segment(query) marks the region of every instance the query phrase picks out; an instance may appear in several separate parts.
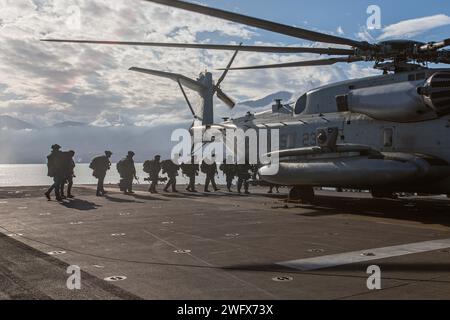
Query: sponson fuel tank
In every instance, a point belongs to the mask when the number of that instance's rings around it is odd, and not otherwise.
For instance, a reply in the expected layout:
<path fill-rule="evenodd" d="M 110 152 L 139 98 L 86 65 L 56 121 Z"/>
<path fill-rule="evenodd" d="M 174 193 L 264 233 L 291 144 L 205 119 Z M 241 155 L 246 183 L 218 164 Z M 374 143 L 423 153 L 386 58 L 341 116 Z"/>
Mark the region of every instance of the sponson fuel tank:
<path fill-rule="evenodd" d="M 281 162 L 277 174 L 271 175 L 272 170 L 268 167 L 263 167 L 259 170 L 260 178 L 268 183 L 297 186 L 355 187 L 371 187 L 387 185 L 398 185 L 407 183 L 431 180 L 436 179 L 444 179 L 450 175 L 450 166 L 445 163 L 440 163 L 436 166 L 431 162 L 427 160 L 413 155 L 395 153 L 397 154 L 385 154 L 383 157 L 375 158 L 368 156 L 356 156 L 344 158 L 334 158 L 311 160 L 296 162 Z"/>

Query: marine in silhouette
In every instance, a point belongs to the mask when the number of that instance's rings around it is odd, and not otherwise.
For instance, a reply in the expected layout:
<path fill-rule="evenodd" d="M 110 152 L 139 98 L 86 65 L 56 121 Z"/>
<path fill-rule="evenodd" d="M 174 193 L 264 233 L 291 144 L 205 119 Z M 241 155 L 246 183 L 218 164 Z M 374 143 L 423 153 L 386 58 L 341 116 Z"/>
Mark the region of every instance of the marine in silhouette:
<path fill-rule="evenodd" d="M 232 183 L 237 173 L 237 169 L 235 164 L 229 163 L 228 164 L 226 160 L 224 160 L 224 163 L 220 165 L 219 169 L 222 171 L 226 178 L 227 191 L 232 192 L 231 187 L 232 187 Z"/>
<path fill-rule="evenodd" d="M 252 170 L 252 166 L 248 164 L 238 164 L 237 167 L 237 174 L 238 178 L 237 187 L 238 193 L 241 193 L 242 186 L 244 186 L 244 190 L 245 194 L 249 194 L 249 181 L 251 177 L 251 175 L 250 171 Z"/>
<path fill-rule="evenodd" d="M 143 171 L 149 174 L 149 178 L 145 180 L 150 181 L 150 183 L 149 192 L 155 194 L 153 193 L 158 193 L 156 187 L 158 183 L 158 182 L 162 180 L 159 176 L 159 174 L 161 170 L 161 163 L 160 161 L 161 157 L 160 155 L 156 155 L 153 160 L 149 160 L 145 161 L 143 167 Z"/>
<path fill-rule="evenodd" d="M 178 175 L 178 171 L 180 167 L 179 165 L 175 163 L 171 160 L 166 160 L 161 163 L 162 173 L 166 173 L 169 179 L 164 189 L 165 192 L 168 192 L 170 187 L 171 187 L 172 192 L 178 192 L 176 188 L 176 178 Z"/>
<path fill-rule="evenodd" d="M 190 192 L 198 192 L 195 188 L 195 184 L 196 176 L 198 176 L 199 172 L 199 164 L 196 163 L 196 159 L 192 156 L 191 163 L 181 164 L 181 169 L 183 174 L 187 176 L 189 178 L 189 182 L 187 187 L 186 190 Z"/>
<path fill-rule="evenodd" d="M 45 194 L 46 197 L 50 202 L 51 198 L 51 193 L 54 189 L 55 193 L 56 201 L 63 201 L 60 193 L 61 189 L 61 185 L 63 180 L 63 158 L 60 145 L 55 144 L 51 146 L 52 151 L 47 157 L 48 176 L 53 178 L 53 183 L 50 187 Z"/>
<path fill-rule="evenodd" d="M 133 179 L 138 179 L 136 175 L 136 170 L 133 158 L 135 154 L 133 151 L 129 151 L 126 157 L 121 160 L 117 163 L 117 169 L 120 175 L 121 180 L 119 184 L 120 190 L 126 194 L 132 194 L 134 193 L 132 189 Z"/>
<path fill-rule="evenodd" d="M 62 199 L 70 198 L 74 198 L 73 194 L 72 196 L 73 179 L 75 176 L 74 174 L 75 162 L 73 158 L 75 154 L 75 151 L 71 150 L 67 152 L 62 152 L 63 162 L 63 169 L 62 167 L 63 176 L 60 193 Z M 65 185 L 67 182 L 67 198 L 65 195 Z"/>
<path fill-rule="evenodd" d="M 112 155 L 112 151 L 105 151 L 104 155 L 98 156 L 92 159 L 92 160 L 89 167 L 93 170 L 93 176 L 97 179 L 98 179 L 96 195 L 100 197 L 101 196 L 102 196 L 107 193 L 104 189 L 104 180 L 106 176 L 107 171 L 110 169 L 111 165 L 110 159 Z"/>
<path fill-rule="evenodd" d="M 215 192 L 220 190 L 217 186 L 215 180 L 215 175 L 218 174 L 217 165 L 215 161 L 215 157 L 213 154 L 212 159 L 213 160 L 209 165 L 204 159 L 202 162 L 201 167 L 201 171 L 206 175 L 204 192 L 210 192 L 209 189 L 209 184 L 211 184 Z"/>

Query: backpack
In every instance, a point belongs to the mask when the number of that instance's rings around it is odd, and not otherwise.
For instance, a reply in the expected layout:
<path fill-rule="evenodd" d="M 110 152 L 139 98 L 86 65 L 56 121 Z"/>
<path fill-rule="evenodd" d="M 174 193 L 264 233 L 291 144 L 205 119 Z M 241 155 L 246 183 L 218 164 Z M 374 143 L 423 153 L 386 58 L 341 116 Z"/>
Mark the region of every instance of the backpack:
<path fill-rule="evenodd" d="M 206 173 L 204 174 L 208 173 L 208 167 L 207 163 L 203 161 L 200 167 L 202 173 Z"/>
<path fill-rule="evenodd" d="M 165 160 L 161 162 L 161 166 L 162 172 L 163 174 L 167 174 L 170 170 L 170 166 L 167 162 L 171 160 Z"/>
<path fill-rule="evenodd" d="M 58 152 L 53 152 L 49 155 L 47 157 L 48 161 L 47 165 L 48 171 L 48 176 L 53 177 L 57 175 L 62 174 L 64 164 L 63 153 L 60 151 L 56 151 Z"/>
<path fill-rule="evenodd" d="M 150 174 L 152 170 L 153 163 L 154 162 L 150 160 L 146 160 L 143 165 L 143 171 L 146 173 Z"/>
<path fill-rule="evenodd" d="M 95 170 L 97 167 L 99 157 L 95 157 L 97 158 L 92 159 L 89 166 L 90 169 Z"/>
<path fill-rule="evenodd" d="M 122 174 L 123 173 L 124 165 L 125 160 L 123 159 L 119 161 L 116 165 L 117 171 L 120 173 L 118 174 Z"/>

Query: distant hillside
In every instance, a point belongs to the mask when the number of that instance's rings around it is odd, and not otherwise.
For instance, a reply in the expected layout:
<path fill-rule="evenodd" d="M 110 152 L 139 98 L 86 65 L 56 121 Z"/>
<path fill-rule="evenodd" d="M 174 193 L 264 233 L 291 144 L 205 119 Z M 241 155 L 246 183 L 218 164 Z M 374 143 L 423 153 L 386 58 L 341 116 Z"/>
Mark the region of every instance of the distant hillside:
<path fill-rule="evenodd" d="M 96 155 L 101 154 L 106 150 L 112 150 L 114 162 L 120 160 L 130 149 L 136 153 L 135 161 L 140 162 L 152 158 L 156 154 L 161 154 L 164 158 L 168 158 L 171 150 L 177 142 L 171 141 L 171 136 L 174 130 L 181 128 L 188 129 L 193 120 L 185 120 L 179 123 L 174 123 L 145 126 L 136 126 L 133 121 L 125 116 L 111 114 L 98 115 L 95 119 L 76 121 L 70 119 L 51 125 L 38 127 L 26 122 L 7 115 L 0 116 L 0 163 L 45 163 L 47 155 L 50 151 L 50 146 L 56 143 L 60 144 L 64 150 L 75 150 L 77 162 L 88 162 Z M 282 91 L 267 96 L 263 98 L 251 100 L 241 103 L 241 108 L 237 107 L 234 111 L 243 116 L 247 111 L 256 112 L 260 109 L 269 108 L 275 99 L 282 99 L 286 103 L 292 99 L 293 93 Z M 217 111 L 216 118 L 220 119 L 221 114 Z"/>
<path fill-rule="evenodd" d="M 6 115 L 1 115 L 0 118 L 0 129 L 20 130 L 29 129 L 36 129 L 36 126 L 22 120 L 14 118 L 10 116 Z"/>
<path fill-rule="evenodd" d="M 80 127 L 88 125 L 85 123 L 73 121 L 63 121 L 65 122 L 58 123 L 53 125 L 53 127 L 57 128 L 74 127 Z"/>
<path fill-rule="evenodd" d="M 238 103 L 241 105 L 245 105 L 254 108 L 258 108 L 267 106 L 272 104 L 275 100 L 276 99 L 281 99 L 285 102 L 289 102 L 293 95 L 294 94 L 289 92 L 283 91 L 279 91 L 281 92 L 274 93 L 263 98 L 255 100 L 251 100 Z"/>

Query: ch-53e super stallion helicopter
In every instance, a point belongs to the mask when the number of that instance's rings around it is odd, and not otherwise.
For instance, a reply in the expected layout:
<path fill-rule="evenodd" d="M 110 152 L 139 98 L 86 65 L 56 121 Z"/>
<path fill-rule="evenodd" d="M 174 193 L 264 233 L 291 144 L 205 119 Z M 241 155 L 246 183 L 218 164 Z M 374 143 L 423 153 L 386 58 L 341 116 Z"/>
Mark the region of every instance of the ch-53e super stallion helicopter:
<path fill-rule="evenodd" d="M 425 43 L 404 40 L 388 41 L 373 44 L 307 30 L 182 1 L 172 0 L 146 0 L 151 2 L 199 13 L 311 41 L 344 45 L 349 48 L 272 47 L 259 46 L 131 42 L 45 39 L 49 41 L 64 42 L 207 49 L 283 53 L 314 53 L 334 56 L 326 59 L 269 65 L 231 68 L 231 62 L 225 71 L 233 70 L 331 65 L 342 62 L 374 61 L 376 69 L 383 71 L 382 75 L 330 84 L 310 91 L 301 96 L 290 110 L 278 102 L 268 111 L 214 124 L 212 98 L 215 93 L 231 107 L 235 103 L 221 91 L 220 86 L 225 74 L 215 86 L 210 73 L 203 74 L 197 81 L 175 74 L 137 68 L 133 70 L 171 78 L 198 91 L 203 99 L 203 109 L 198 116 L 204 127 L 280 129 L 280 150 L 275 151 L 280 158 L 280 167 L 277 175 L 267 174 L 267 167 L 262 166 L 259 171 L 261 178 L 270 183 L 292 186 L 290 197 L 310 201 L 314 196 L 313 187 L 327 187 L 361 189 L 371 190 L 374 197 L 391 197 L 398 192 L 407 192 L 433 194 L 450 194 L 450 69 L 429 69 L 427 63 L 450 64 L 450 51 L 442 49 L 450 45 L 450 39 L 437 42 Z"/>

